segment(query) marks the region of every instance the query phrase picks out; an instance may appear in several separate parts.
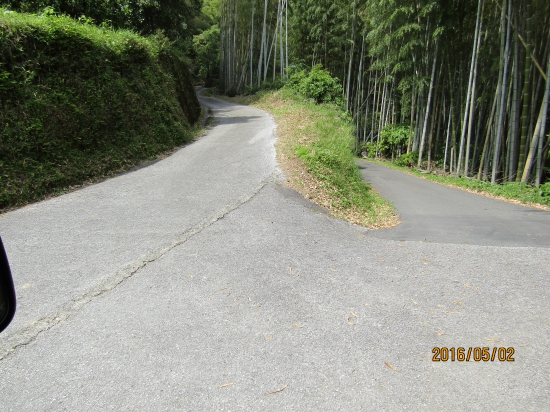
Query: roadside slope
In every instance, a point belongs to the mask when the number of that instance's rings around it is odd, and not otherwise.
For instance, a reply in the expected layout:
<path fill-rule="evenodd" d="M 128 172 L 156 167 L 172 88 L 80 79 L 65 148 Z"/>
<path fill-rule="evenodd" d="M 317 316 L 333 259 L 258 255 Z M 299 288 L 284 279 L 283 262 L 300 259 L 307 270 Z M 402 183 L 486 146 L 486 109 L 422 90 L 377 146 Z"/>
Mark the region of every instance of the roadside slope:
<path fill-rule="evenodd" d="M 310 99 L 306 99 L 293 90 L 284 87 L 277 91 L 262 91 L 252 96 L 238 96 L 229 100 L 253 106 L 267 111 L 273 115 L 278 125 L 277 134 L 277 159 L 285 175 L 285 184 L 300 193 L 306 198 L 327 209 L 335 216 L 351 223 L 375 229 L 395 226 L 398 222 L 397 216 L 391 205 L 362 180 L 354 161 L 353 150 L 353 128 L 342 109 L 330 104 L 317 104 Z"/>
<path fill-rule="evenodd" d="M 193 127 L 201 112 L 186 66 L 176 55 L 167 39 L 160 34 L 146 38 L 129 31 L 113 30 L 80 23 L 66 16 L 41 16 L 11 12 L 0 8 L 0 156 L 0 211 L 15 207 L 69 190 L 75 186 L 116 174 L 189 142 L 195 137 L 198 128 Z"/>

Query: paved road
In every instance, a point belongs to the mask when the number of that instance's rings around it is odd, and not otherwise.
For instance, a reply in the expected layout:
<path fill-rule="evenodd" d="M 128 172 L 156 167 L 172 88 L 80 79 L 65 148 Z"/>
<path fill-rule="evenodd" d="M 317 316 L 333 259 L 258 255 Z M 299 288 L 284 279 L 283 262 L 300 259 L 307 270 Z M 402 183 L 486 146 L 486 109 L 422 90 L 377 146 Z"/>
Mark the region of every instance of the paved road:
<path fill-rule="evenodd" d="M 162 162 L 73 193 L 8 213 L 0 217 L 0 230 L 12 264 L 20 303 L 15 322 L 0 337 L 0 411 L 264 410 L 268 411 L 325 410 L 545 410 L 550 399 L 548 342 L 550 321 L 549 278 L 550 255 L 547 248 L 503 247 L 379 239 L 372 232 L 323 215 L 321 210 L 277 182 L 279 176 L 273 155 L 274 123 L 264 112 L 211 99 L 202 100 L 215 108 L 218 123 L 205 137 Z M 432 362 L 432 347 L 515 347 L 515 362 Z"/>
<path fill-rule="evenodd" d="M 514 204 L 443 186 L 363 160 L 357 160 L 363 178 L 375 188 L 380 194 L 393 203 L 400 215 L 402 223 L 398 226 L 388 230 L 378 231 L 374 234 L 378 237 L 398 240 L 402 239 L 446 243 L 466 243 L 480 245 L 550 247 L 550 212 L 534 208 Z"/>

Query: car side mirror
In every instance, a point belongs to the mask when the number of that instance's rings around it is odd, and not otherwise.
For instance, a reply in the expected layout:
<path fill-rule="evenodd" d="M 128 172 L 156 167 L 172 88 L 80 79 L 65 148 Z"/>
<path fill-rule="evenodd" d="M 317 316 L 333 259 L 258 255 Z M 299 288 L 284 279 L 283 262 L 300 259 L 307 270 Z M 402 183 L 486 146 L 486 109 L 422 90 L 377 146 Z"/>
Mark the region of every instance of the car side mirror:
<path fill-rule="evenodd" d="M 16 307 L 16 296 L 12 277 L 9 265 L 1 237 L 0 238 L 0 333 L 10 324 L 14 316 Z"/>

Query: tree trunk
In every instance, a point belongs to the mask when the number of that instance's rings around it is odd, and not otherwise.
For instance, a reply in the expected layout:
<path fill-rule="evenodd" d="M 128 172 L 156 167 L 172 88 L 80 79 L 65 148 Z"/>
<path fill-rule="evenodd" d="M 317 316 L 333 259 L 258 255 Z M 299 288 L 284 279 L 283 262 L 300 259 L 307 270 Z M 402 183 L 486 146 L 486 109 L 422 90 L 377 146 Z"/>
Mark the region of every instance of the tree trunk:
<path fill-rule="evenodd" d="M 548 104 L 550 89 L 550 58 L 548 58 L 546 87 L 537 122 L 530 148 L 521 180 L 522 182 L 527 183 L 534 158 L 534 152 L 538 141 L 540 140 L 539 147 L 540 152 L 542 148 L 542 142 L 544 138 L 547 116 Z M 540 184 L 540 181 L 536 183 Z"/>
<path fill-rule="evenodd" d="M 413 80 L 412 91 L 411 100 L 412 98 L 411 106 L 410 127 L 409 132 L 407 148 L 407 154 L 410 153 L 411 149 L 411 143 L 412 133 L 414 121 L 414 116 L 416 96 L 415 92 L 416 92 L 415 88 L 416 84 L 416 67 L 414 53 L 413 56 Z"/>
<path fill-rule="evenodd" d="M 262 67 L 263 60 L 266 50 L 266 24 L 267 10 L 268 0 L 265 0 L 264 5 L 264 15 L 263 20 L 262 37 L 261 44 L 259 61 L 258 66 L 258 87 L 260 87 L 260 85 L 262 77 L 262 73 L 263 65 Z"/>
<path fill-rule="evenodd" d="M 418 162 L 416 166 L 420 168 L 422 160 L 422 154 L 425 143 L 429 115 L 430 113 L 430 107 L 433 89 L 436 70 L 437 55 L 438 53 L 439 37 L 436 41 L 433 62 L 432 73 L 429 90 L 425 116 L 423 130 L 421 139 L 420 144 Z"/>
<path fill-rule="evenodd" d="M 446 172 L 447 157 L 449 144 L 450 139 L 451 121 L 451 111 L 452 113 L 451 107 L 449 107 L 448 122 L 445 147 L 444 160 L 443 171 Z"/>
<path fill-rule="evenodd" d="M 532 20 L 531 11 L 531 0 L 525 0 L 526 10 L 526 47 L 524 73 L 523 100 L 523 106 L 521 118 L 521 133 L 519 153 L 518 171 L 516 181 L 520 181 L 522 173 L 519 172 L 524 169 L 525 161 L 526 147 L 528 130 L 529 108 L 531 81 L 530 77 L 531 61 L 531 24 Z"/>
<path fill-rule="evenodd" d="M 474 81 L 474 77 L 476 58 L 478 50 L 477 46 L 479 35 L 481 20 L 482 0 L 478 0 L 478 6 L 474 39 L 470 68 L 470 72 L 468 84 L 468 88 L 466 98 L 466 103 L 464 113 L 463 123 L 461 131 L 460 144 L 459 157 L 457 167 L 457 175 L 460 175 L 463 156 L 467 122 L 470 114 L 473 114 L 473 110 L 470 103 L 473 100 L 472 95 L 472 88 Z M 465 165 L 465 171 L 467 168 L 466 163 Z M 471 126 L 470 131 L 471 133 Z"/>
<path fill-rule="evenodd" d="M 288 0 L 285 0 L 285 12 L 286 10 L 285 17 L 285 30 L 286 50 L 285 54 L 286 62 L 285 66 L 286 68 L 285 73 L 287 73 L 289 64 L 288 63 Z"/>
<path fill-rule="evenodd" d="M 251 27 L 251 31 L 250 52 L 250 86 L 252 89 L 253 85 L 253 53 L 254 33 L 254 18 L 255 4 L 255 0 L 252 0 L 252 8 Z"/>
<path fill-rule="evenodd" d="M 350 85 L 352 66 L 353 62 L 354 50 L 355 31 L 356 17 L 356 0 L 354 0 L 353 13 L 352 31 L 351 40 L 351 45 L 349 63 L 347 79 L 346 96 L 346 110 L 349 110 L 350 90 Z"/>
<path fill-rule="evenodd" d="M 488 146 L 488 143 L 490 139 L 490 133 L 497 103 L 498 98 L 499 94 L 499 89 L 497 88 L 492 106 L 491 112 L 488 121 L 484 145 L 482 153 L 480 160 L 479 170 L 478 171 L 477 180 L 480 180 L 485 159 Z"/>
<path fill-rule="evenodd" d="M 284 64 L 285 60 L 284 56 L 283 39 L 283 19 L 284 5 L 283 0 L 280 0 L 281 7 L 280 14 L 279 32 L 280 46 L 280 70 L 281 78 L 284 74 Z"/>
<path fill-rule="evenodd" d="M 481 41 L 481 36 L 482 24 L 481 20 L 484 8 L 483 0 L 479 0 L 478 11 L 478 15 L 476 25 L 476 34 L 477 38 L 476 42 L 475 52 L 473 72 L 472 87 L 468 120 L 468 127 L 466 148 L 464 166 L 464 175 L 468 178 L 469 160 L 470 146 L 473 124 L 475 104 L 478 59 Z M 481 5 L 481 15 L 479 8 Z"/>
<path fill-rule="evenodd" d="M 520 74 L 519 59 L 519 41 L 516 34 L 514 37 L 514 49 L 513 72 L 513 76 L 512 85 L 513 89 L 510 124 L 509 128 L 508 139 L 509 143 L 508 176 L 509 181 L 515 181 L 516 177 L 518 161 L 518 125 L 519 121 L 518 117 L 520 113 L 518 109 L 520 96 L 519 91 Z"/>
<path fill-rule="evenodd" d="M 492 184 L 496 184 L 496 179 L 499 163 L 499 159 L 501 148 L 501 142 L 504 119 L 506 95 L 507 77 L 509 59 L 510 39 L 510 26 L 505 24 L 504 16 L 504 12 L 506 5 L 506 0 L 504 2 L 502 16 L 502 28 L 506 31 L 505 38 L 505 43 L 503 56 L 504 62 L 504 67 L 502 71 L 502 75 L 499 80 L 501 83 L 501 91 L 498 120 L 493 157 L 493 162 L 491 182 Z"/>

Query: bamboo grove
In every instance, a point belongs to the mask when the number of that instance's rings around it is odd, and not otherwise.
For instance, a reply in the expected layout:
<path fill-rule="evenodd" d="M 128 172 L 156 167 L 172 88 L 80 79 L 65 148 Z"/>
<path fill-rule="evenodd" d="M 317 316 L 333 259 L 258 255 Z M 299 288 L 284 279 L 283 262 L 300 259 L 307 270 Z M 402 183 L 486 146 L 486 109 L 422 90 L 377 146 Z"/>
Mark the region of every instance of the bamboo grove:
<path fill-rule="evenodd" d="M 278 76 L 283 76 L 288 65 L 288 2 L 284 0 L 278 0 L 275 10 L 273 1 L 254 1 L 224 0 L 221 5 L 222 9 L 220 27 L 221 36 L 220 59 L 220 88 L 230 95 L 242 90 L 245 85 L 253 87 L 255 77 L 259 84 L 268 80 L 269 64 L 273 55 L 273 80 Z M 276 67 L 277 61 L 277 53 L 279 53 L 278 67 Z M 255 50 L 255 46 L 259 44 L 259 50 Z"/>
<path fill-rule="evenodd" d="M 415 165 L 429 170 L 436 166 L 454 174 L 489 180 L 494 183 L 517 181 L 541 183 L 549 147 L 549 126 L 548 106 L 550 67 L 550 3 L 546 0 L 346 0 L 221 0 L 220 88 L 227 93 L 235 93 L 286 77 L 299 64 L 310 66 L 320 64 L 341 80 L 346 108 L 350 113 L 356 129 L 358 153 L 368 151 L 394 157 L 408 153 Z"/>

